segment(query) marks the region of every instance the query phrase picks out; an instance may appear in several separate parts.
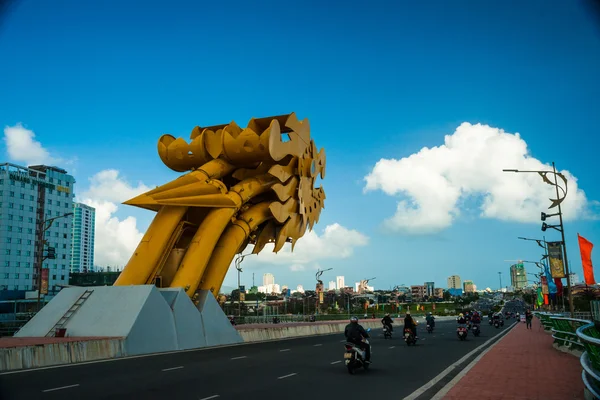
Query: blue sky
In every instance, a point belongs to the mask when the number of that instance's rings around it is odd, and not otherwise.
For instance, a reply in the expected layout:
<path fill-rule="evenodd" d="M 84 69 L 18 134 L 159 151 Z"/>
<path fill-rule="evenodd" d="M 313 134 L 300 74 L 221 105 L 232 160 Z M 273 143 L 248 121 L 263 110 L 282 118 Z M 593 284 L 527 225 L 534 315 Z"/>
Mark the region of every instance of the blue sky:
<path fill-rule="evenodd" d="M 365 192 L 365 179 L 381 159 L 405 159 L 425 148 L 439 146 L 464 122 L 485 124 L 512 134 L 519 132 L 533 158 L 569 171 L 586 197 L 566 210 L 574 210 L 566 224 L 568 250 L 574 271 L 582 275 L 576 232 L 600 245 L 600 224 L 589 216 L 598 210 L 592 202 L 600 199 L 595 162 L 599 146 L 600 104 L 600 28 L 589 15 L 589 10 L 570 2 L 509 2 L 439 1 L 421 5 L 407 2 L 319 2 L 228 2 L 225 6 L 207 2 L 107 1 L 16 1 L 0 27 L 0 124 L 4 127 L 23 123 L 53 158 L 62 159 L 78 180 L 78 192 L 98 202 L 118 202 L 114 195 L 90 188 L 89 178 L 104 170 L 117 170 L 132 190 L 160 184 L 178 176 L 163 166 L 156 152 L 156 141 L 164 132 L 187 138 L 192 127 L 235 121 L 244 126 L 249 118 L 296 112 L 302 118 L 310 118 L 312 137 L 327 151 L 326 204 L 316 233 L 335 223 L 368 237 L 368 245 L 342 245 L 344 230 L 332 247 L 353 253 L 344 258 L 309 259 L 305 267 L 290 271 L 290 265 L 255 262 L 247 271 L 274 272 L 278 283 L 314 285 L 313 266 L 334 267 L 326 281 L 340 273 L 349 281 L 375 276 L 377 287 L 433 281 L 445 287 L 446 277 L 456 273 L 480 286 L 498 287 L 498 270 L 508 277 L 509 259 L 539 260 L 537 245 L 516 240 L 517 236 L 542 237 L 536 216 L 547 202 L 541 188 L 529 192 L 534 208 L 531 219 L 516 215 L 503 222 L 502 209 L 490 217 L 480 217 L 491 172 L 482 175 L 478 165 L 458 165 L 469 146 L 456 148 L 442 175 L 453 175 L 453 186 L 460 186 L 461 176 L 472 182 L 458 203 L 444 206 L 445 197 L 424 189 L 419 178 L 408 188 L 401 183 L 392 189 L 385 183 L 418 170 L 409 162 L 382 172 L 373 190 Z M 432 208 L 460 210 L 449 225 L 424 232 L 383 223 L 395 214 L 397 202 L 421 196 L 429 200 L 427 216 L 450 215 Z M 153 215 L 121 206 L 106 223 L 114 226 L 129 216 L 137 217 L 137 230 L 144 231 Z M 128 219 L 119 231 L 135 242 L 137 238 Z M 20 161 L 2 142 L 6 160 Z M 478 162 L 484 164 L 495 148 L 487 147 Z M 426 160 L 419 164 L 421 173 L 428 168 L 433 163 Z M 472 126 L 468 130 L 471 139 L 481 133 Z M 557 232 L 547 232 L 548 239 L 559 239 Z M 502 153 L 493 157 L 500 166 Z M 516 185 L 524 180 L 513 174 Z"/>

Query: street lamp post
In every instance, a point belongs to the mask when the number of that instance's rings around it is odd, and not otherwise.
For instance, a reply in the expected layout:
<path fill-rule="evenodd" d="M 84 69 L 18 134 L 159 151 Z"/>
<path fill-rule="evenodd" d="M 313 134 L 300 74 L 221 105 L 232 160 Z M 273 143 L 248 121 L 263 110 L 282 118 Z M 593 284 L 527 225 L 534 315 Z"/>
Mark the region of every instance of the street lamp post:
<path fill-rule="evenodd" d="M 41 240 L 38 244 L 37 253 L 37 276 L 37 311 L 39 312 L 41 308 L 41 294 L 42 276 L 43 262 L 47 259 L 52 257 L 48 254 L 45 256 L 43 255 L 44 251 L 44 248 L 48 242 L 44 239 L 45 233 L 53 224 L 54 220 L 71 216 L 74 214 L 71 212 L 63 215 L 43 220 L 42 225 Z"/>
<path fill-rule="evenodd" d="M 566 197 L 568 188 L 567 187 L 567 180 L 563 174 L 556 172 L 555 162 L 552 162 L 553 171 L 523 171 L 516 169 L 504 169 L 503 172 L 526 173 L 536 173 L 540 175 L 544 182 L 555 187 L 557 199 L 551 199 L 552 205 L 548 208 L 558 207 L 558 214 L 547 215 L 542 212 L 542 220 L 545 220 L 546 216 L 559 216 L 559 226 L 548 225 L 544 222 L 542 226 L 543 232 L 548 227 L 558 230 L 561 234 L 563 253 L 566 276 L 569 301 L 570 313 L 571 318 L 574 318 L 574 306 L 571 286 L 570 271 L 568 261 L 562 212 L 561 204 Z M 561 187 L 558 183 L 558 178 L 560 175 L 565 187 Z M 551 174 L 554 176 L 554 182 L 550 181 L 546 175 Z M 563 192 L 563 196 L 561 198 L 559 191 L 559 187 Z"/>
<path fill-rule="evenodd" d="M 324 272 L 332 270 L 334 268 L 327 268 L 329 269 L 321 270 L 319 269 L 315 275 L 317 282 L 316 301 L 315 310 L 315 314 L 318 315 L 319 313 L 320 306 L 321 294 L 323 290 L 323 283 L 321 279 L 320 278 Z"/>

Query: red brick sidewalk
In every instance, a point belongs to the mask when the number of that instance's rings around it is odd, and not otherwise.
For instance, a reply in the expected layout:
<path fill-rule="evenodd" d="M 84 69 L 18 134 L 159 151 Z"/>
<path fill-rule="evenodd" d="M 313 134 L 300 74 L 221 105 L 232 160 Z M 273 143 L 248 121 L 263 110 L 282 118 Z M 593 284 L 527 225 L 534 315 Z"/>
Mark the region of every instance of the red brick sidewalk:
<path fill-rule="evenodd" d="M 503 399 L 522 400 L 554 400 L 583 399 L 583 385 L 581 377 L 582 368 L 577 357 L 559 351 L 552 347 L 553 340 L 550 334 L 543 331 L 539 320 L 534 317 L 532 330 L 527 330 L 524 323 L 519 323 L 486 354 L 475 365 L 446 395 L 443 399 L 454 400 L 464 400 L 467 396 L 472 395 L 481 400 Z"/>

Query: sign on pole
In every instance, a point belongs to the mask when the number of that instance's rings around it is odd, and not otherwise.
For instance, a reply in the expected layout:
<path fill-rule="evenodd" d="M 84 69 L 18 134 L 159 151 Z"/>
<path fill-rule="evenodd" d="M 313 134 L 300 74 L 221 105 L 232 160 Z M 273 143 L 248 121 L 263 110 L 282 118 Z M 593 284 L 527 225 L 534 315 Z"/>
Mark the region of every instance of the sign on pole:
<path fill-rule="evenodd" d="M 551 274 L 553 278 L 562 278 L 566 277 L 563 259 L 563 255 L 562 242 L 548 242 L 548 253 L 550 261 L 550 266 Z"/>
<path fill-rule="evenodd" d="M 48 294 L 49 278 L 49 269 L 47 268 L 42 268 L 41 273 L 41 284 L 40 293 L 43 294 Z"/>

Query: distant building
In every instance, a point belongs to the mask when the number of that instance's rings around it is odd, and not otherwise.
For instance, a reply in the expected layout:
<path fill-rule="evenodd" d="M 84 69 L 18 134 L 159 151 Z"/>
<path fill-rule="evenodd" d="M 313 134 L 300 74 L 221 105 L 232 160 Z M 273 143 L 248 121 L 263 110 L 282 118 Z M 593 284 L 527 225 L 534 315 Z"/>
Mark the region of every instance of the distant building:
<path fill-rule="evenodd" d="M 575 273 L 570 273 L 569 275 L 571 283 L 571 285 L 573 285 L 580 284 L 581 282 L 578 275 Z"/>
<path fill-rule="evenodd" d="M 95 209 L 87 205 L 80 203 L 73 203 L 73 222 L 71 242 L 71 247 L 72 257 L 70 261 L 70 269 L 71 273 L 84 273 L 93 271 L 94 261 L 94 249 L 95 227 Z"/>
<path fill-rule="evenodd" d="M 274 276 L 273 274 L 269 273 L 265 273 L 263 276 L 263 286 L 272 285 L 275 283 Z"/>
<path fill-rule="evenodd" d="M 510 268 L 511 285 L 515 290 L 519 290 L 524 288 L 527 286 L 527 282 L 526 271 L 523 263 L 513 264 Z"/>
<path fill-rule="evenodd" d="M 71 273 L 69 279 L 69 285 L 74 286 L 112 286 L 120 274 L 122 272 L 90 272 L 86 273 Z"/>
<path fill-rule="evenodd" d="M 447 280 L 447 285 L 449 289 L 462 289 L 461 279 L 460 276 L 456 275 L 451 275 Z"/>
<path fill-rule="evenodd" d="M 424 285 L 426 289 L 426 296 L 431 297 L 435 296 L 434 295 L 434 292 L 435 286 L 434 282 L 425 282 Z"/>
<path fill-rule="evenodd" d="M 337 276 L 336 279 L 336 287 L 339 291 L 340 290 L 344 288 L 345 288 L 345 280 L 344 276 Z"/>
<path fill-rule="evenodd" d="M 473 293 L 476 291 L 476 287 L 472 280 L 465 280 L 463 284 L 463 287 L 464 293 Z"/>
<path fill-rule="evenodd" d="M 411 288 L 412 299 L 415 300 L 420 300 L 424 298 L 426 294 L 426 286 L 424 285 L 412 285 Z"/>
<path fill-rule="evenodd" d="M 336 290 L 336 282 L 334 281 L 329 281 L 328 290 Z"/>
<path fill-rule="evenodd" d="M 441 288 L 435 288 L 434 291 L 434 297 L 442 299 L 444 294 L 444 290 Z"/>
<path fill-rule="evenodd" d="M 304 290 L 303 285 L 298 285 L 296 289 L 298 291 L 296 292 L 303 293 L 304 293 Z"/>
<path fill-rule="evenodd" d="M 463 289 L 449 288 L 448 291 L 449 292 L 451 296 L 456 297 L 462 296 L 463 294 Z"/>
<path fill-rule="evenodd" d="M 55 259 L 45 259 L 41 268 L 48 268 L 48 294 L 53 294 L 69 282 L 69 266 L 71 257 L 72 207 L 74 194 L 73 190 L 75 179 L 64 170 L 56 167 L 41 165 L 24 167 L 8 163 L 0 164 L 0 269 L 0 290 L 37 290 L 39 267 L 46 249 L 50 247 L 55 249 Z"/>

